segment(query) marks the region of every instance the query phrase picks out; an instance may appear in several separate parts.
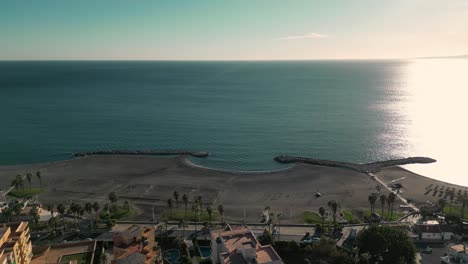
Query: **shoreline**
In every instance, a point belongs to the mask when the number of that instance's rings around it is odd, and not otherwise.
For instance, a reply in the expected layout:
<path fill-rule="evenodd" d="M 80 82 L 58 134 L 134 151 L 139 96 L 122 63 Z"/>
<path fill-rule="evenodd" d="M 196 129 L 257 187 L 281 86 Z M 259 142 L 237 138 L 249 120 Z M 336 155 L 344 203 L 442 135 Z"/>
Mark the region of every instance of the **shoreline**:
<path fill-rule="evenodd" d="M 376 183 L 366 174 L 349 169 L 298 163 L 287 169 L 263 172 L 232 172 L 212 169 L 197 165 L 190 161 L 187 156 L 168 157 L 141 155 L 93 155 L 68 160 L 21 166 L 0 166 L 0 188 L 11 186 L 11 181 L 17 175 L 40 170 L 43 176 L 42 181 L 44 192 L 39 195 L 44 204 L 53 204 L 75 202 L 107 202 L 107 193 L 116 192 L 122 201 L 126 199 L 139 209 L 141 219 L 150 219 L 153 205 L 156 215 L 162 216 L 167 210 L 167 200 L 171 198 L 174 191 L 188 195 L 191 200 L 198 195 L 202 195 L 204 204 L 223 204 L 228 221 L 237 220 L 258 221 L 264 206 L 271 206 L 275 211 L 282 212 L 285 217 L 285 223 L 301 223 L 304 211 L 316 211 L 319 207 L 324 206 L 331 200 L 337 200 L 344 208 L 352 210 L 368 210 L 368 195 L 375 191 Z M 423 204 L 429 199 L 436 199 L 431 195 L 424 194 L 430 184 L 468 191 L 468 187 L 462 187 L 420 176 L 399 167 L 388 167 L 377 174 L 387 185 L 397 178 L 403 186 L 402 196 L 413 200 L 417 204 Z M 39 187 L 39 182 L 35 177 L 32 181 L 32 187 Z M 323 196 L 319 198 L 314 197 L 315 192 L 320 192 Z"/>
<path fill-rule="evenodd" d="M 190 168 L 194 168 L 206 170 L 211 171 L 226 173 L 238 175 L 243 174 L 271 174 L 283 172 L 293 169 L 295 166 L 295 164 L 289 166 L 289 167 L 271 170 L 258 170 L 248 171 L 236 170 L 222 169 L 212 168 L 201 165 L 199 165 L 193 162 L 186 156 L 179 156 L 180 162 L 184 165 Z"/>

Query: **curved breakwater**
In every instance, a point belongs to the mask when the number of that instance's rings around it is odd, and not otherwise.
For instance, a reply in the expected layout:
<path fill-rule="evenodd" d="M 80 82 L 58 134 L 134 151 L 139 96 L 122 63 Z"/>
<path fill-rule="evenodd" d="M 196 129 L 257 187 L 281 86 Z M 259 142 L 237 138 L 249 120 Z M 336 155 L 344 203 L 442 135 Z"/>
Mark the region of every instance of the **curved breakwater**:
<path fill-rule="evenodd" d="M 382 161 L 373 162 L 360 164 L 354 163 L 335 161 L 317 159 L 304 157 L 283 156 L 279 156 L 274 158 L 275 161 L 282 163 L 303 163 L 315 165 L 334 167 L 345 168 L 365 173 L 375 173 L 381 170 L 382 168 L 395 166 L 420 163 L 418 164 L 424 164 L 436 162 L 436 160 L 431 158 L 425 157 L 412 157 L 401 159 L 397 159 Z"/>

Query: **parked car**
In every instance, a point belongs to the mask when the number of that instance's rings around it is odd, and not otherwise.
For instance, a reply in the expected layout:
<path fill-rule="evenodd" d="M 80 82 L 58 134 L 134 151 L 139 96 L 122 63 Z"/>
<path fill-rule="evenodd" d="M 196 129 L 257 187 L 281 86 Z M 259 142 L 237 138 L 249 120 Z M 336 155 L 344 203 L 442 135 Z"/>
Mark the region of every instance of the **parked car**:
<path fill-rule="evenodd" d="M 306 244 L 309 244 L 320 241 L 320 237 L 311 236 L 311 237 L 304 239 L 302 242 Z"/>

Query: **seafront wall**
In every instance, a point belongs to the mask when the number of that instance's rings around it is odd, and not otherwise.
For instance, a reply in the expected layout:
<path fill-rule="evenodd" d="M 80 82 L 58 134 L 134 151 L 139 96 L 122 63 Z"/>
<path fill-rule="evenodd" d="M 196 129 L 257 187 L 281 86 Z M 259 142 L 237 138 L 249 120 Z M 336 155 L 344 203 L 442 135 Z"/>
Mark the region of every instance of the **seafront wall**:
<path fill-rule="evenodd" d="M 344 162 L 325 160 L 304 157 L 284 156 L 279 156 L 274 158 L 275 161 L 282 163 L 303 163 L 315 165 L 334 167 L 345 168 L 365 173 L 375 173 L 379 171 L 383 168 L 402 165 L 419 163 L 420 164 L 424 164 L 436 162 L 436 160 L 431 158 L 425 157 L 411 157 L 402 159 L 398 159 L 390 160 L 359 164 L 355 163 Z"/>
<path fill-rule="evenodd" d="M 82 152 L 74 153 L 73 156 L 76 157 L 80 157 L 92 155 L 188 155 L 196 157 L 206 157 L 209 155 L 208 152 L 196 152 L 181 150 L 111 150 L 105 151 L 107 150 L 103 150 L 101 151 Z"/>

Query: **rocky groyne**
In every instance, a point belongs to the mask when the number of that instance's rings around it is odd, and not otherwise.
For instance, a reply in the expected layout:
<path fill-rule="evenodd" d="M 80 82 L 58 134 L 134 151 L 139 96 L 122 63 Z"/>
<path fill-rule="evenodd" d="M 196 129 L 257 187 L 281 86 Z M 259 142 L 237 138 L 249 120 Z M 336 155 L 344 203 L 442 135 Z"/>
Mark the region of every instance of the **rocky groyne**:
<path fill-rule="evenodd" d="M 411 157 L 407 158 L 390 160 L 373 162 L 360 164 L 354 163 L 334 161 L 317 159 L 304 157 L 284 156 L 279 156 L 274 158 L 275 161 L 282 163 L 303 163 L 315 165 L 334 167 L 345 168 L 365 173 L 375 173 L 381 170 L 382 168 L 396 166 L 410 164 L 424 164 L 436 162 L 436 160 L 431 158 L 425 157 Z"/>
<path fill-rule="evenodd" d="M 208 152 L 197 152 L 181 150 L 100 150 L 102 151 L 79 152 L 72 155 L 75 157 L 80 157 L 92 155 L 184 155 L 188 155 L 196 157 L 204 157 L 208 156 Z"/>

